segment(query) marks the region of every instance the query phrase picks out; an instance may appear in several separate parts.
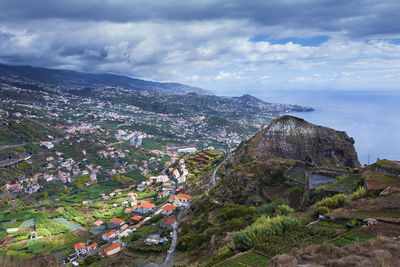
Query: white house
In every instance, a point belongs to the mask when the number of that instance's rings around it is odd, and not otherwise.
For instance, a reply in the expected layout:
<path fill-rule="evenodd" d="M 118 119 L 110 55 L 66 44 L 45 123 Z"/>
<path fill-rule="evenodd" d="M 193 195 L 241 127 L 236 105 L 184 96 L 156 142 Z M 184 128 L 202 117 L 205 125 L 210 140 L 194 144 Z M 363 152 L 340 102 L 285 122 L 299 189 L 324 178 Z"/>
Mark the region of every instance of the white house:
<path fill-rule="evenodd" d="M 75 250 L 78 258 L 84 256 L 86 256 L 87 250 L 86 245 L 84 243 L 80 242 L 75 245 Z"/>
<path fill-rule="evenodd" d="M 117 237 L 119 232 L 114 230 L 111 231 L 107 233 L 105 233 L 102 235 L 102 239 L 107 241 L 113 239 Z"/>

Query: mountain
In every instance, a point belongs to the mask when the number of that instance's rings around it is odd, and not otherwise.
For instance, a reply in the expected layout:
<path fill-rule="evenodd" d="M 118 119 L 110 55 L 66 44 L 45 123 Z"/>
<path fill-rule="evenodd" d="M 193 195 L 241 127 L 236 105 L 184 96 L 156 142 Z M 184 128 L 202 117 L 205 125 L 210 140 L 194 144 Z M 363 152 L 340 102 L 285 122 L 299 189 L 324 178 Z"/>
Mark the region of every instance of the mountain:
<path fill-rule="evenodd" d="M 354 140 L 344 132 L 321 126 L 315 125 L 297 117 L 285 115 L 274 119 L 268 126 L 248 140 L 241 143 L 233 155 L 219 171 L 219 175 L 222 179 L 213 189 L 210 194 L 219 201 L 226 203 L 254 204 L 261 203 L 270 197 L 270 193 L 267 188 L 280 185 L 287 181 L 285 173 L 289 168 L 297 163 L 306 166 L 313 166 L 332 169 L 346 169 L 360 166 L 354 146 Z"/>
<path fill-rule="evenodd" d="M 185 94 L 190 92 L 194 92 L 203 95 L 212 94 L 211 92 L 197 87 L 194 87 L 178 83 L 165 83 L 148 81 L 132 78 L 125 76 L 105 73 L 99 74 L 86 73 L 68 70 L 52 69 L 28 66 L 15 66 L 0 64 L 0 80 L 8 79 L 30 81 L 48 84 L 55 86 L 59 86 L 73 88 L 94 87 L 117 86 L 135 90 L 148 90 L 171 94 Z"/>
<path fill-rule="evenodd" d="M 354 146 L 354 139 L 348 136 L 345 132 L 336 130 L 326 127 L 315 125 L 297 117 L 285 115 L 275 119 L 263 130 L 258 133 L 249 140 L 242 143 L 236 153 L 236 157 L 241 157 L 250 155 L 258 161 L 266 161 L 273 158 L 277 158 L 307 162 L 320 166 L 338 168 L 352 168 L 360 166 Z"/>

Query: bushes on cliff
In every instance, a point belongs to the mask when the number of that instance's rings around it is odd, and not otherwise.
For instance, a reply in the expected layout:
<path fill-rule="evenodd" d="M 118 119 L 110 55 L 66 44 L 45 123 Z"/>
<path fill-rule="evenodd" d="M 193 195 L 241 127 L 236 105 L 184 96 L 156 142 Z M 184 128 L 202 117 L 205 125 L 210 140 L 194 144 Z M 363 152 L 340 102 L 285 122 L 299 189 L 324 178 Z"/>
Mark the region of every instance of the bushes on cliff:
<path fill-rule="evenodd" d="M 344 194 L 337 194 L 333 196 L 325 198 L 320 201 L 316 203 L 316 207 L 326 207 L 330 209 L 334 209 L 342 207 L 348 204 L 348 200 L 346 195 Z"/>
<path fill-rule="evenodd" d="M 357 190 L 350 195 L 350 198 L 353 200 L 361 198 L 366 195 L 366 190 L 364 186 L 360 186 Z"/>
<path fill-rule="evenodd" d="M 236 247 L 241 250 L 246 250 L 250 249 L 254 247 L 258 244 L 265 242 L 269 237 L 273 236 L 280 235 L 285 232 L 298 228 L 305 224 L 305 220 L 298 217 L 284 216 L 279 216 L 271 218 L 266 215 L 264 215 L 259 218 L 250 226 L 244 230 L 238 232 L 233 235 L 233 240 Z"/>
<path fill-rule="evenodd" d="M 255 215 L 260 216 L 264 214 L 266 215 L 273 216 L 273 215 L 278 207 L 278 206 L 282 205 L 286 205 L 289 203 L 287 199 L 280 199 L 274 202 L 262 205 L 256 209 Z"/>

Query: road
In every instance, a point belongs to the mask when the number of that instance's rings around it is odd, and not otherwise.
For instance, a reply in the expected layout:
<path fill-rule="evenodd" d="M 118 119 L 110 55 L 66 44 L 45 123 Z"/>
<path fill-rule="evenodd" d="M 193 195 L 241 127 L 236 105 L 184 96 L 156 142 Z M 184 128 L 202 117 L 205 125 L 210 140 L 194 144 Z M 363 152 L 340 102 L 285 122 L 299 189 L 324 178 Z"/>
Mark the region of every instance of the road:
<path fill-rule="evenodd" d="M 226 154 L 223 161 L 214 169 L 211 179 L 212 186 L 215 186 L 216 182 L 216 174 L 219 169 L 222 165 L 224 163 L 231 157 L 231 154 Z"/>
<path fill-rule="evenodd" d="M 0 167 L 5 167 L 11 165 L 27 160 L 31 158 L 31 155 L 27 155 L 29 156 L 20 157 L 22 158 L 8 160 L 0 161 Z"/>
<path fill-rule="evenodd" d="M 173 224 L 173 237 L 170 248 L 168 251 L 168 254 L 166 259 L 163 265 L 160 265 L 166 267 L 167 267 L 171 265 L 173 261 L 175 255 L 175 251 L 178 240 L 178 227 L 180 223 L 183 218 L 186 207 L 183 207 L 180 211 L 177 221 Z"/>
<path fill-rule="evenodd" d="M 37 145 L 38 145 L 42 142 L 44 141 L 38 141 L 36 142 L 24 142 L 19 144 L 11 145 L 6 145 L 0 146 L 0 150 L 4 150 L 4 149 L 17 147 L 24 146 L 30 143 Z M 53 143 L 56 143 L 65 139 L 67 138 L 65 137 L 61 137 L 63 138 L 57 138 L 50 140 L 49 141 Z"/>

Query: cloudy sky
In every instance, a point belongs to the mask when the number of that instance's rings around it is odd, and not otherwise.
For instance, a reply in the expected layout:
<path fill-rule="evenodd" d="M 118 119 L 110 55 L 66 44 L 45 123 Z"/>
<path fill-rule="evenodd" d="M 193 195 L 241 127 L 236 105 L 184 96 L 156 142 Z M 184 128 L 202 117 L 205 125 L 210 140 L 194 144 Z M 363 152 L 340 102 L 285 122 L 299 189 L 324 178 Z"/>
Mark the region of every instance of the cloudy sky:
<path fill-rule="evenodd" d="M 60 68 L 91 72 L 108 72 L 159 81 L 174 81 L 202 87 L 218 94 L 236 94 L 274 89 L 334 89 L 338 90 L 361 89 L 397 89 L 400 81 L 400 2 L 396 0 L 302 0 L 200 0 L 196 1 L 146 0 L 1 0 L 0 5 L 0 62 L 12 64 L 24 64 L 54 68 Z"/>

